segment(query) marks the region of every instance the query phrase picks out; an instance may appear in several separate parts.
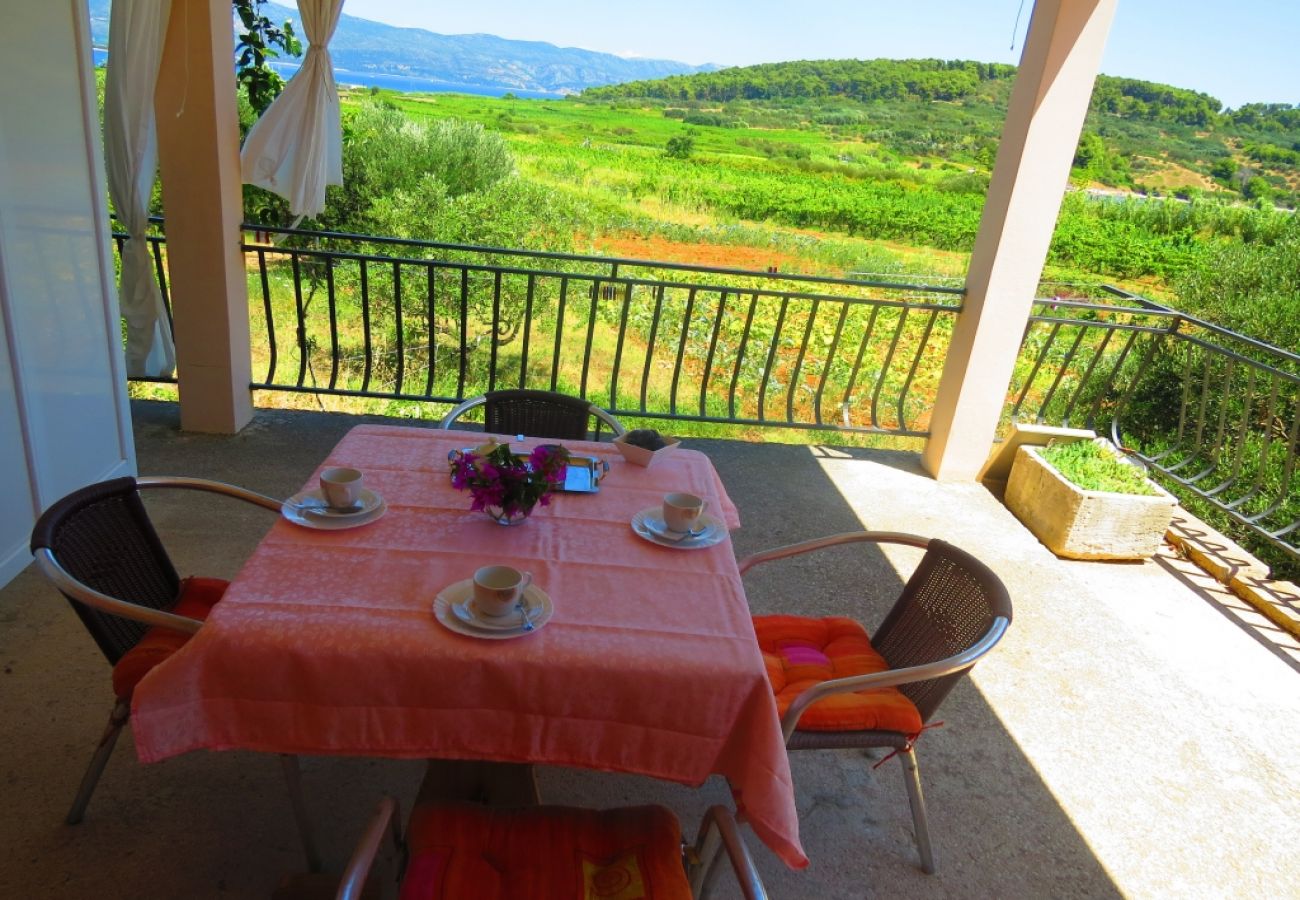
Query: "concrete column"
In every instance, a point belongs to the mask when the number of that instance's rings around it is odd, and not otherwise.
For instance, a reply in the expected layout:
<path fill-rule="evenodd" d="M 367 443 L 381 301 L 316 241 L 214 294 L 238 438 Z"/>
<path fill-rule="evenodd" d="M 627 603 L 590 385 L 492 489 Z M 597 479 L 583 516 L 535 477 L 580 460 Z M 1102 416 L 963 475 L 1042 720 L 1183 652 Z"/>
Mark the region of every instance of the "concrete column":
<path fill-rule="evenodd" d="M 1046 256 L 1113 16 L 1118 0 L 1037 0 L 1034 10 L 968 272 L 964 307 L 954 329 L 931 422 L 931 435 L 923 454 L 923 466 L 939 480 L 974 480 L 989 455 L 1026 323 Z"/>
<path fill-rule="evenodd" d="M 229 3 L 204 0 L 173 0 L 155 103 L 166 224 L 167 250 L 183 430 L 234 434 L 252 418 L 250 345 L 247 290 L 243 258 L 240 251 L 242 200 L 232 23 Z"/>

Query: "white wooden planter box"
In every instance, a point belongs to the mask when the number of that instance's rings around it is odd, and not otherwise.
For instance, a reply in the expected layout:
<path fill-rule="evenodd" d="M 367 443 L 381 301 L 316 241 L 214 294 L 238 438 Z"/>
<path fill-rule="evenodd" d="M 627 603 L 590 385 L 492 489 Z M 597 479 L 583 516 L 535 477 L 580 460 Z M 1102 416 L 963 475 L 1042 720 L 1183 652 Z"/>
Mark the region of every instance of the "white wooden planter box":
<path fill-rule="evenodd" d="M 1135 495 L 1085 490 L 1074 485 L 1041 457 L 1041 448 L 1022 446 L 1017 452 L 1008 483 L 1005 500 L 1007 506 L 1037 538 L 1058 556 L 1076 559 L 1142 559 L 1151 557 L 1160 546 L 1177 502 L 1175 498 L 1153 483 L 1154 495 Z"/>

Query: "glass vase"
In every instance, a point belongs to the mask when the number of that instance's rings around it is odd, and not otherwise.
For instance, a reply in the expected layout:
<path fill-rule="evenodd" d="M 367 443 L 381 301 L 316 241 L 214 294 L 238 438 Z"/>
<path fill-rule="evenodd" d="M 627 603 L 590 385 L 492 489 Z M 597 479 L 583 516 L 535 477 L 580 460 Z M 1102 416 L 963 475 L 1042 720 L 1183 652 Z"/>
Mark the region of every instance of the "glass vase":
<path fill-rule="evenodd" d="M 508 515 L 501 507 L 491 506 L 486 506 L 484 512 L 498 524 L 504 526 L 516 525 L 525 521 L 531 513 L 531 508 L 523 510 L 518 510 Z"/>

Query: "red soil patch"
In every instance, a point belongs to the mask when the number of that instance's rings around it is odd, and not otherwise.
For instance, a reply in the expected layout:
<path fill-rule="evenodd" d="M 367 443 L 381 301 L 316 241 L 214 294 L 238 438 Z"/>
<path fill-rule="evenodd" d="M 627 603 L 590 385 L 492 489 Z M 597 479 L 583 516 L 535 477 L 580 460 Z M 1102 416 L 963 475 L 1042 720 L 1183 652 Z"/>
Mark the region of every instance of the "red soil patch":
<path fill-rule="evenodd" d="M 635 235 L 620 236 L 603 236 L 595 240 L 595 247 L 600 253 L 617 257 L 698 265 L 707 267 L 732 268 L 764 272 L 775 266 L 779 272 L 800 273 L 805 271 L 806 262 L 797 256 L 780 252 L 741 246 L 671 241 L 660 237 L 643 237 Z"/>

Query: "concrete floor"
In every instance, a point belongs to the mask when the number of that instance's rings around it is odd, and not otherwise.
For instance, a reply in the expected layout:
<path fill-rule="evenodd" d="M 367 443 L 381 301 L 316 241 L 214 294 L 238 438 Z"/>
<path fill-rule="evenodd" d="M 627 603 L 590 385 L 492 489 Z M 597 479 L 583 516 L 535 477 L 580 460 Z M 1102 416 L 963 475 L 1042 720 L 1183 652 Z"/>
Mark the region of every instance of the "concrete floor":
<path fill-rule="evenodd" d="M 791 872 L 751 838 L 760 869 L 775 897 L 1293 897 L 1300 874 L 1292 833 L 1299 814 L 1300 648 L 1171 553 L 1144 564 L 1069 563 L 1055 559 L 982 487 L 930 481 L 911 454 L 699 440 L 691 444 L 713 458 L 744 522 L 733 538 L 739 555 L 805 538 L 864 527 L 944 537 L 983 558 L 1005 579 L 1016 605 L 1016 619 L 1003 643 L 954 691 L 918 750 L 941 872 L 927 877 L 917 867 L 900 767 L 846 751 L 796 754 L 792 761 L 809 869 Z M 302 868 L 277 760 L 247 752 L 196 753 L 146 767 L 135 762 L 129 733 L 124 736 L 81 825 L 66 827 L 61 820 L 111 706 L 107 665 L 65 603 L 29 569 L 0 592 L 0 710 L 6 724 L 0 748 L 6 814 L 0 822 L 0 898 L 265 898 L 283 874 Z M 328 449 L 360 418 L 341 415 L 264 410 L 234 438 L 181 434 L 171 404 L 138 403 L 133 406 L 140 472 L 209 476 L 282 497 L 301 487 Z M 843 548 L 756 569 L 746 580 L 753 609 L 851 613 L 875 624 L 916 555 Z M 419 763 L 344 758 L 304 758 L 304 785 L 328 867 L 341 868 L 379 795 L 389 792 L 408 804 L 422 776 Z M 271 523 L 267 512 L 183 494 L 150 506 L 181 571 L 232 576 Z M 539 772 L 544 800 L 596 806 L 663 801 L 692 829 L 706 804 L 727 800 L 726 787 L 714 779 L 698 791 L 641 778 L 547 768 Z"/>

